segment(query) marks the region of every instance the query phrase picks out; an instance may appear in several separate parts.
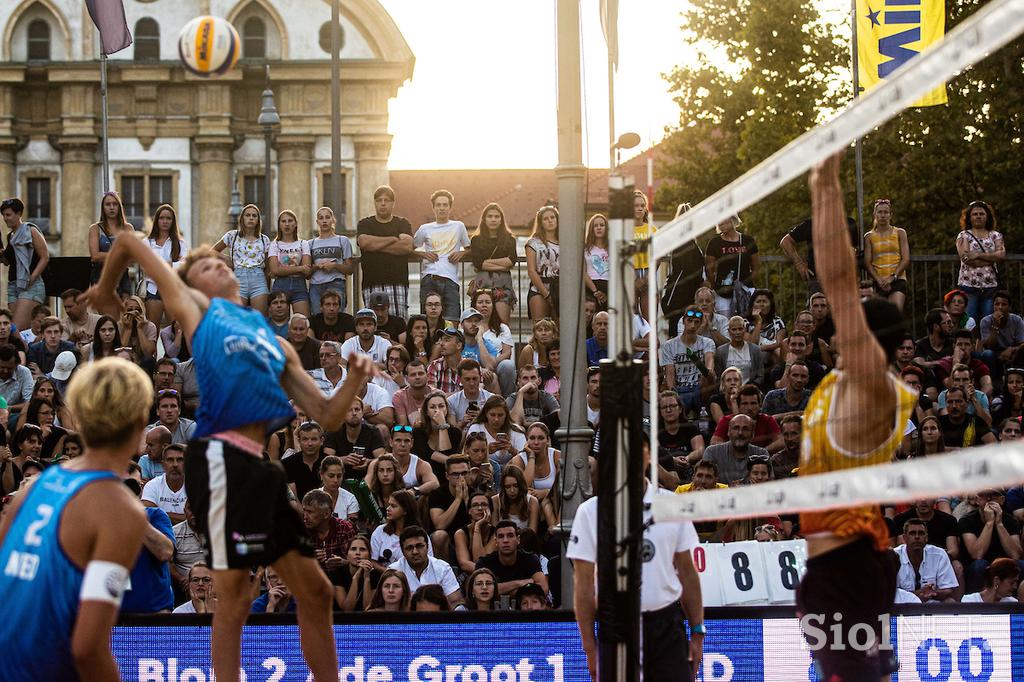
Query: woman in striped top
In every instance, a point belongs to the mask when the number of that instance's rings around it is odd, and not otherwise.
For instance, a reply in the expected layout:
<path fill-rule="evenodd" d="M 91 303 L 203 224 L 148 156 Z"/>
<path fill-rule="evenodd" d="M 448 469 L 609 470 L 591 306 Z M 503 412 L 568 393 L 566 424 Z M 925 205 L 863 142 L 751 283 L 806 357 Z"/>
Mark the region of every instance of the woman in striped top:
<path fill-rule="evenodd" d="M 872 230 L 865 234 L 864 243 L 864 266 L 875 282 L 875 289 L 879 296 L 887 299 L 902 310 L 907 296 L 907 283 L 905 273 L 910 264 L 910 251 L 907 235 L 904 229 L 891 225 L 891 202 L 887 199 L 877 199 L 874 205 Z"/>

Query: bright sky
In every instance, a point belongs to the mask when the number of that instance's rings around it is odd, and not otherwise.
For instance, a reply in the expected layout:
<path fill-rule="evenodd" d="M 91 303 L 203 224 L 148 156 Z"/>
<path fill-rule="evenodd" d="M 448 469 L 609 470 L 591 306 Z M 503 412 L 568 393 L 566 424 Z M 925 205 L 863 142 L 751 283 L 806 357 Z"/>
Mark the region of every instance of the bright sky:
<path fill-rule="evenodd" d="M 394 137 L 389 167 L 393 169 L 472 168 L 551 168 L 557 163 L 556 124 L 555 0 L 526 0 L 499 2 L 492 0 L 380 0 L 396 22 L 417 58 L 413 79 L 402 88 L 390 108 L 390 130 Z M 677 122 L 678 112 L 660 75 L 687 58 L 681 38 L 679 13 L 687 6 L 686 0 L 644 0 L 620 3 L 620 61 L 616 84 L 616 130 L 640 133 L 643 148 L 662 137 L 663 126 Z M 608 167 L 607 52 L 599 21 L 598 0 L 581 0 L 583 35 L 585 116 L 587 120 L 584 162 L 594 167 Z"/>

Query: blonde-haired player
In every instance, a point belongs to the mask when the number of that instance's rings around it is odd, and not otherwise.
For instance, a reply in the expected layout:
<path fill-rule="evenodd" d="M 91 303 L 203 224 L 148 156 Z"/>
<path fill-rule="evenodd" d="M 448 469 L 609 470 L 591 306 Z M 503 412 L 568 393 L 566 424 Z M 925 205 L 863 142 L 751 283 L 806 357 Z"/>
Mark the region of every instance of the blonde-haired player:
<path fill-rule="evenodd" d="M 146 426 L 153 384 L 140 368 L 120 358 L 107 358 L 85 366 L 73 377 L 67 399 L 85 446 L 83 454 L 64 465 L 47 468 L 16 500 L 0 524 L 0 592 L 5 596 L 0 611 L 0 639 L 9 648 L 0 659 L 0 678 L 6 682 L 63 680 L 118 681 L 118 669 L 110 648 L 110 637 L 130 571 L 137 558 L 148 522 L 140 504 L 121 482 Z"/>

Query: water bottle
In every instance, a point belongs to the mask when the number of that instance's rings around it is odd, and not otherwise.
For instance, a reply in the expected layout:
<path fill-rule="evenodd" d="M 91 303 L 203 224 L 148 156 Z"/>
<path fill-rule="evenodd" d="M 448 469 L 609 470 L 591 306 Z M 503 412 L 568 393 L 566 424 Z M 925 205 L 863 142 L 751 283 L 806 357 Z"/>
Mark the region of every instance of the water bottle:
<path fill-rule="evenodd" d="M 729 286 L 733 285 L 735 277 L 735 271 L 731 270 L 730 269 L 729 273 L 723 281 L 721 286 Z"/>
<path fill-rule="evenodd" d="M 368 527 L 374 527 L 383 521 L 384 516 L 376 499 L 370 490 L 364 479 L 345 479 L 342 485 L 355 496 L 359 505 L 361 515 L 367 521 Z"/>
<path fill-rule="evenodd" d="M 710 427 L 710 419 L 708 411 L 705 407 L 701 407 L 699 414 L 697 426 L 702 435 L 707 434 Z"/>

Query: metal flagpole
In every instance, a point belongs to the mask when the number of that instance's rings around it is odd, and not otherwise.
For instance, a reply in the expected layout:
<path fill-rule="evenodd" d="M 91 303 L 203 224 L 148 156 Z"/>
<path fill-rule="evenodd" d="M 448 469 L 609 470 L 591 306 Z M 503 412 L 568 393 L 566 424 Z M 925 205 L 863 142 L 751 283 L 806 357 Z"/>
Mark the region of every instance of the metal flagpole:
<path fill-rule="evenodd" d="M 857 221 L 860 237 L 860 251 L 863 252 L 864 218 L 863 214 L 864 200 L 863 175 L 862 138 L 858 137 L 855 143 L 855 170 L 856 198 L 857 204 L 856 209 Z M 851 0 L 852 32 L 852 49 L 853 95 L 855 99 L 860 96 L 859 61 L 857 14 L 856 10 L 857 0 Z"/>
<path fill-rule="evenodd" d="M 109 191 L 109 159 L 108 136 L 108 104 L 107 81 L 107 55 L 101 52 L 100 84 L 102 109 L 102 145 L 101 149 L 102 169 L 102 183 L 104 195 Z"/>
<path fill-rule="evenodd" d="M 331 146 L 331 172 L 330 203 L 335 213 L 338 232 L 346 230 L 346 215 L 342 208 L 341 143 L 340 64 L 341 39 L 340 16 L 340 0 L 332 0 L 331 5 L 332 12 L 331 17 L 332 26 L 331 31 L 331 106 L 332 115 L 331 132 L 332 139 Z"/>

